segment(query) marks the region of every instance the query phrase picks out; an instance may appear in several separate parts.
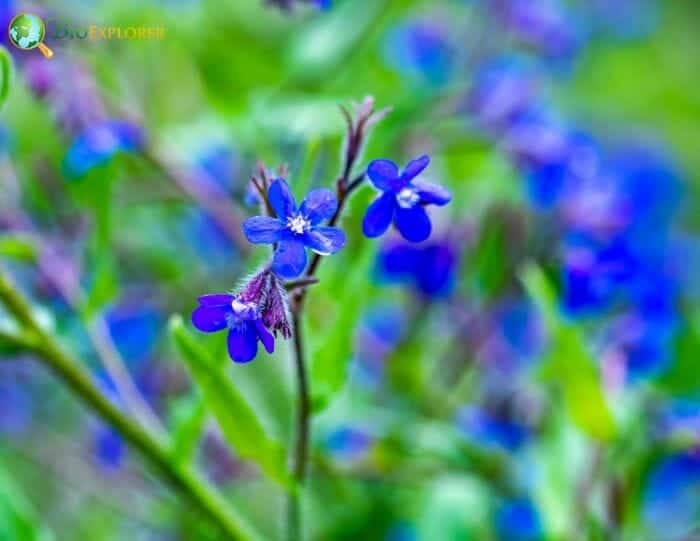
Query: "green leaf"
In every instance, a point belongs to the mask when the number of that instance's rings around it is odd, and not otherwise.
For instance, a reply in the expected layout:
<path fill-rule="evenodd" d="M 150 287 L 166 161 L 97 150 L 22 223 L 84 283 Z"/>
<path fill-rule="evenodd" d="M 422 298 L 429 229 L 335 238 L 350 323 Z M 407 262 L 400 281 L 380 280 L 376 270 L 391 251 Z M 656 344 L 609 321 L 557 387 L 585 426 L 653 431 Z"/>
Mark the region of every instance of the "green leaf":
<path fill-rule="evenodd" d="M 177 403 L 173 411 L 174 423 L 173 434 L 171 448 L 171 453 L 174 460 L 180 464 L 187 464 L 192 460 L 206 423 L 208 417 L 205 403 L 200 393 L 196 393 L 196 395 L 183 401 Z"/>
<path fill-rule="evenodd" d="M 116 267 L 111 256 L 105 254 L 99 258 L 94 267 L 91 284 L 81 310 L 83 316 L 87 321 L 96 313 L 116 297 L 119 289 L 118 282 L 115 272 Z"/>
<path fill-rule="evenodd" d="M 597 365 L 591 357 L 586 347 L 580 328 L 566 322 L 559 316 L 556 306 L 556 294 L 541 269 L 534 265 L 528 265 L 522 273 L 522 279 L 528 292 L 540 310 L 551 338 L 551 349 L 543 365 L 542 374 L 545 380 L 558 384 L 562 390 L 566 408 L 576 426 L 590 437 L 602 441 L 609 441 L 615 437 L 616 426 L 601 386 Z"/>
<path fill-rule="evenodd" d="M 19 486 L 4 469 L 0 469 L 0 539 L 7 541 L 53 541 L 54 536 L 47 528 L 42 525 L 38 515 L 29 502 Z"/>
<path fill-rule="evenodd" d="M 285 451 L 279 442 L 273 440 L 268 437 L 255 412 L 229 380 L 226 372 L 227 362 L 223 359 L 216 359 L 197 341 L 185 327 L 181 316 L 173 316 L 170 320 L 170 331 L 179 350 L 203 397 L 204 402 L 219 424 L 226 439 L 241 458 L 255 461 L 267 475 L 284 486 L 290 486 L 290 477 L 286 467 Z"/>
<path fill-rule="evenodd" d="M 34 262 L 37 257 L 37 251 L 35 246 L 30 237 L 26 235 L 15 234 L 9 235 L 0 235 L 0 256 L 19 261 L 26 262 Z"/>
<path fill-rule="evenodd" d="M 318 304 L 311 302 L 307 303 L 308 308 L 323 306 L 314 314 L 316 322 L 313 334 L 319 337 L 312 347 L 313 352 L 311 356 L 312 407 L 315 412 L 323 410 L 343 386 L 347 378 L 348 364 L 352 355 L 353 339 L 358 320 L 370 296 L 371 290 L 367 283 L 367 277 L 371 272 L 372 259 L 374 254 L 371 244 L 360 238 L 351 237 L 347 245 L 343 250 L 343 260 L 337 257 L 322 268 L 319 285 L 314 285 L 310 295 L 319 300 Z M 347 222 L 357 215 L 358 206 L 365 200 L 367 193 L 353 197 L 345 221 Z M 353 269 L 349 273 L 344 269 Z"/>
<path fill-rule="evenodd" d="M 4 47 L 0 47 L 0 109 L 2 108 L 7 98 L 9 91 L 11 75 L 11 61 L 9 53 Z"/>

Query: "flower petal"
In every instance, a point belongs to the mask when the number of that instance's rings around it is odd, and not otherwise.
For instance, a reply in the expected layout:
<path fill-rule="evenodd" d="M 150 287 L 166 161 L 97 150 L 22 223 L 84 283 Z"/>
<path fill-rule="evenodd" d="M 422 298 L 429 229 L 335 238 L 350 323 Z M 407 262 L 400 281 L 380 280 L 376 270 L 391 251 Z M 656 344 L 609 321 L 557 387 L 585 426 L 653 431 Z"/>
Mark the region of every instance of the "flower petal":
<path fill-rule="evenodd" d="M 335 227 L 315 227 L 305 234 L 305 245 L 320 255 L 328 255 L 338 252 L 344 245 L 346 240 L 344 232 L 340 229 Z"/>
<path fill-rule="evenodd" d="M 193 324 L 199 331 L 208 333 L 215 332 L 222 330 L 227 327 L 227 315 L 229 311 L 222 307 L 211 307 L 201 306 L 193 311 L 191 319 Z"/>
<path fill-rule="evenodd" d="M 399 178 L 399 173 L 398 166 L 393 162 L 389 160 L 381 160 L 373 160 L 368 166 L 367 173 L 373 185 L 378 189 L 384 191 L 392 190 L 396 180 Z"/>
<path fill-rule="evenodd" d="M 296 203 L 293 195 L 285 179 L 279 178 L 272 183 L 268 191 L 268 197 L 270 204 L 280 220 L 284 223 L 289 216 L 296 214 Z"/>
<path fill-rule="evenodd" d="M 450 191 L 439 185 L 421 180 L 417 180 L 412 183 L 419 195 L 421 203 L 434 204 L 440 206 L 445 205 L 451 201 L 452 195 Z"/>
<path fill-rule="evenodd" d="M 241 324 L 237 325 L 231 329 L 228 335 L 227 343 L 229 356 L 234 362 L 241 363 L 246 363 L 252 360 L 256 356 L 258 347 L 257 345 L 258 337 L 257 330 L 254 324 L 250 321 L 246 321 Z"/>
<path fill-rule="evenodd" d="M 301 274 L 306 266 L 307 258 L 305 246 L 300 241 L 284 241 L 279 244 L 273 258 L 273 269 L 276 274 L 282 278 L 287 279 L 291 279 L 295 278 Z"/>
<path fill-rule="evenodd" d="M 336 196 L 331 190 L 325 189 L 315 189 L 310 192 L 303 201 L 299 212 L 304 215 L 313 225 L 317 225 L 323 221 L 332 218 L 336 211 L 338 206 L 338 202 Z"/>
<path fill-rule="evenodd" d="M 254 244 L 266 244 L 278 242 L 283 239 L 283 234 L 286 229 L 284 224 L 280 220 L 266 216 L 256 216 L 246 220 L 243 225 L 243 230 L 248 241 Z"/>
<path fill-rule="evenodd" d="M 395 195 L 391 190 L 383 194 L 372 203 L 368 208 L 363 221 L 362 227 L 364 235 L 370 238 L 377 237 L 383 234 L 388 228 L 391 223 L 396 205 L 396 200 Z"/>
<path fill-rule="evenodd" d="M 431 231 L 431 223 L 427 214 L 423 207 L 417 205 L 411 208 L 397 208 L 394 221 L 397 228 L 403 237 L 410 242 L 420 242 L 427 239 L 430 235 Z"/>
<path fill-rule="evenodd" d="M 429 165 L 430 161 L 429 156 L 425 155 L 408 163 L 403 172 L 400 178 L 405 182 L 409 182 L 416 177 Z"/>
<path fill-rule="evenodd" d="M 270 354 L 274 352 L 274 348 L 275 344 L 273 335 L 269 332 L 260 319 L 256 319 L 255 322 L 258 337 L 264 346 L 266 350 Z"/>
<path fill-rule="evenodd" d="M 217 307 L 230 306 L 235 296 L 229 294 L 223 293 L 218 293 L 216 294 L 210 294 L 201 296 L 197 299 L 200 305 L 206 307 Z"/>

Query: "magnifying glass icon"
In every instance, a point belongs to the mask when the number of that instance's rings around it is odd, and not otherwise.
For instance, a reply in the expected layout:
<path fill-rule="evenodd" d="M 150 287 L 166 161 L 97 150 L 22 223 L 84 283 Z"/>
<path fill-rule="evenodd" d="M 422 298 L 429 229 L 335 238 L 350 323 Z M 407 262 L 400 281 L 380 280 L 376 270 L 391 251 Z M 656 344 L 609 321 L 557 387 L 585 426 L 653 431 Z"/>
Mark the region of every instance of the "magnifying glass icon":
<path fill-rule="evenodd" d="M 21 13 L 12 19 L 9 25 L 8 30 L 9 37 L 12 44 L 19 49 L 24 50 L 30 50 L 38 48 L 47 59 L 53 58 L 54 52 L 47 46 L 43 42 L 46 32 L 46 27 L 44 21 L 39 17 L 30 13 Z"/>

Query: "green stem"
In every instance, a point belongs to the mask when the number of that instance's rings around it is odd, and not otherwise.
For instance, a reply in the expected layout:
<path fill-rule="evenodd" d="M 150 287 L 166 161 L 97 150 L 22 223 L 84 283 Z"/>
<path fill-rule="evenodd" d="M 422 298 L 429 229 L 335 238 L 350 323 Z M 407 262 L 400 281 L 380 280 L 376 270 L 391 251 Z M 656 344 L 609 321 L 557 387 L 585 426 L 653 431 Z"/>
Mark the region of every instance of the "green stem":
<path fill-rule="evenodd" d="M 22 341 L 27 349 L 35 354 L 96 414 L 119 431 L 122 436 L 145 456 L 173 487 L 191 500 L 199 509 L 224 535 L 223 539 L 257 541 L 262 537 L 239 515 L 190 467 L 171 462 L 167 444 L 154 437 L 128 418 L 100 392 L 86 372 L 80 368 L 80 363 L 64 352 L 54 336 L 42 329 L 33 316 L 29 305 L 17 290 L 7 275 L 0 268 L 0 300 L 23 327 L 30 339 Z"/>

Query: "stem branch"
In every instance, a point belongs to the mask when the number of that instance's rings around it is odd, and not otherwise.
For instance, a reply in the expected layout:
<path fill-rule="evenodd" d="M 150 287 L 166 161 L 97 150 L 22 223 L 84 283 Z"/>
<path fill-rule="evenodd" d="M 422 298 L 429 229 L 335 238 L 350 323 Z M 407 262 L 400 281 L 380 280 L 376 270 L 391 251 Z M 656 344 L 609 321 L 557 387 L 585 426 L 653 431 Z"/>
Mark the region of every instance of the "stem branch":
<path fill-rule="evenodd" d="M 5 273 L 0 268 L 0 300 L 23 327 L 28 339 L 22 343 L 27 349 L 35 354 L 46 365 L 97 415 L 118 430 L 125 439 L 141 452 L 174 488 L 190 499 L 209 520 L 220 529 L 225 539 L 254 541 L 261 539 L 242 517 L 229 508 L 226 502 L 199 476 L 189 467 L 176 464 L 170 460 L 167 444 L 154 438 L 137 424 L 127 417 L 100 392 L 86 372 L 80 368 L 80 363 L 64 351 L 54 336 L 44 330 L 35 320 L 28 304 Z"/>

